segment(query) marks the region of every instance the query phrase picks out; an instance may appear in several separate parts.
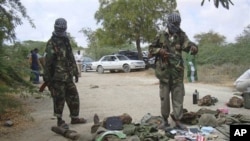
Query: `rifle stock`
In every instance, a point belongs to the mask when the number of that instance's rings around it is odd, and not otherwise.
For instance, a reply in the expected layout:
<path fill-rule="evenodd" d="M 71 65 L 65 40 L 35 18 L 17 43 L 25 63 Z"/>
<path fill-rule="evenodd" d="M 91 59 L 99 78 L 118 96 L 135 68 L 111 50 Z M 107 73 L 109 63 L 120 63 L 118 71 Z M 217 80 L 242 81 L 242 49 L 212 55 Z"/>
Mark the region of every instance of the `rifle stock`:
<path fill-rule="evenodd" d="M 48 84 L 49 83 L 45 82 L 40 86 L 39 91 L 39 92 L 43 92 L 45 88 Z"/>

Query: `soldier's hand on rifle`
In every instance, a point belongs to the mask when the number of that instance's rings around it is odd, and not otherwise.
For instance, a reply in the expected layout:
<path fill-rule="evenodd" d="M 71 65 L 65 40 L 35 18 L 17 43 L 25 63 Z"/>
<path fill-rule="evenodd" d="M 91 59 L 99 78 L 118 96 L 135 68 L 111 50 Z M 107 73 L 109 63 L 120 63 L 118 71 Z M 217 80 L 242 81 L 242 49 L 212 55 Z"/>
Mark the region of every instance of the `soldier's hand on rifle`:
<path fill-rule="evenodd" d="M 193 44 L 190 48 L 190 50 L 192 54 L 196 54 L 198 52 L 198 48 L 195 46 Z"/>
<path fill-rule="evenodd" d="M 78 83 L 78 75 L 75 75 L 75 83 Z"/>
<path fill-rule="evenodd" d="M 160 49 L 159 53 L 161 57 L 163 60 L 167 60 L 168 56 L 168 52 L 164 49 Z"/>

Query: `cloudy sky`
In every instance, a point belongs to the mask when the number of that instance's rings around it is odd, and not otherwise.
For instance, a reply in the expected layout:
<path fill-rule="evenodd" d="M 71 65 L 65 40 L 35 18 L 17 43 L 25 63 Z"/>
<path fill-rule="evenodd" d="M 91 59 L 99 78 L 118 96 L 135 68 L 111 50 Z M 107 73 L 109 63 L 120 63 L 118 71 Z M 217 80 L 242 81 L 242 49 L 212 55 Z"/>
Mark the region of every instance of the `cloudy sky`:
<path fill-rule="evenodd" d="M 31 40 L 38 41 L 47 41 L 50 37 L 52 33 L 55 19 L 61 17 L 65 18 L 68 22 L 68 31 L 75 39 L 79 46 L 87 47 L 86 39 L 83 34 L 79 32 L 82 28 L 88 27 L 94 30 L 99 27 L 98 26 L 94 17 L 95 12 L 98 10 L 99 4 L 98 0 L 21 0 L 21 3 L 26 7 L 28 15 L 32 18 L 35 25 L 36 25 L 36 29 L 32 28 L 24 19 L 24 24 L 20 26 L 16 29 L 17 37 L 19 41 Z M 228 42 L 235 42 L 235 37 L 239 36 L 247 25 L 250 25 L 250 0 L 233 0 L 234 6 L 230 5 L 230 9 L 228 10 L 220 6 L 219 8 L 215 8 L 213 1 L 210 2 L 206 0 L 204 6 L 201 6 L 201 0 L 177 0 L 178 8 L 180 12 L 182 17 L 182 21 L 181 26 L 192 41 L 193 39 L 193 35 L 201 33 L 205 33 L 211 30 L 225 36 Z"/>

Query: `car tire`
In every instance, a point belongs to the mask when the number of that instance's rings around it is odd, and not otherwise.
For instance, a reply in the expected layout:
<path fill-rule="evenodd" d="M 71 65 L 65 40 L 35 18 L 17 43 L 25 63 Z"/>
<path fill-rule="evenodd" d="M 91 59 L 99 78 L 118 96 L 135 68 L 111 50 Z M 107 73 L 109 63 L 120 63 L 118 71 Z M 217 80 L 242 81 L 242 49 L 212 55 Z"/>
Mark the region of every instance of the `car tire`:
<path fill-rule="evenodd" d="M 115 73 L 117 71 L 113 70 L 110 70 L 110 73 Z"/>
<path fill-rule="evenodd" d="M 102 66 L 98 66 L 97 71 L 99 74 L 105 73 L 104 72 L 104 70 Z"/>
<path fill-rule="evenodd" d="M 87 67 L 85 66 L 83 66 L 83 72 L 87 72 Z"/>
<path fill-rule="evenodd" d="M 123 70 L 125 73 L 129 73 L 131 70 L 129 65 L 128 64 L 124 64 L 123 66 Z"/>

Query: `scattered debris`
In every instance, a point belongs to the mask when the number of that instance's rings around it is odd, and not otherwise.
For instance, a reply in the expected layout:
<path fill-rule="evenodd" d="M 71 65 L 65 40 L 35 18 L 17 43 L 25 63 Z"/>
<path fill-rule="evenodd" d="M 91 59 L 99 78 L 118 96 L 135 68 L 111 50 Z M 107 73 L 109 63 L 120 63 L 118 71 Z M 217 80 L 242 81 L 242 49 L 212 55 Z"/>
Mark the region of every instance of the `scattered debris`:
<path fill-rule="evenodd" d="M 95 88 L 99 88 L 99 86 L 97 85 L 90 85 L 90 89 L 91 87 L 92 89 Z"/>
<path fill-rule="evenodd" d="M 4 126 L 9 127 L 13 126 L 14 124 L 9 118 L 6 122 L 5 120 Z"/>

